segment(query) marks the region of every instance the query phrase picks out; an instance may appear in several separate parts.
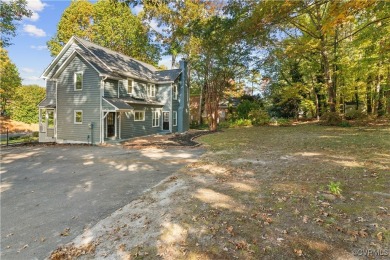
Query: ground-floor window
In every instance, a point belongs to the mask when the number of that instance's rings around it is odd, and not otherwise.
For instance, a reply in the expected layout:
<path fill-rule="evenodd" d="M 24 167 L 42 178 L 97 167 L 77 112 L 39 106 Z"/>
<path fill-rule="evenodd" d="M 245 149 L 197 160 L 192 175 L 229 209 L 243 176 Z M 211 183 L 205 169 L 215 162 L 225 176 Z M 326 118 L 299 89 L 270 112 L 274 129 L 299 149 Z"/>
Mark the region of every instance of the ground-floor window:
<path fill-rule="evenodd" d="M 152 127 L 159 127 L 160 115 L 160 111 L 152 111 Z"/>
<path fill-rule="evenodd" d="M 74 124 L 82 124 L 83 120 L 83 111 L 81 110 L 74 110 Z"/>
<path fill-rule="evenodd" d="M 173 126 L 177 126 L 177 111 L 173 111 L 172 114 L 172 120 Z"/>
<path fill-rule="evenodd" d="M 134 111 L 134 121 L 145 121 L 145 111 Z"/>

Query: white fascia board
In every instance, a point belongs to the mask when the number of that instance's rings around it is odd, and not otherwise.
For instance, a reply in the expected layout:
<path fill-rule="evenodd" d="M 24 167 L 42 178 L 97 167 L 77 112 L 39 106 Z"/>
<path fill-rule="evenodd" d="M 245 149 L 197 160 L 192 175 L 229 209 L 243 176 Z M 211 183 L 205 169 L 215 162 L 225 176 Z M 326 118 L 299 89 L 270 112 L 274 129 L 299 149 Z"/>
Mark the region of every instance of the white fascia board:
<path fill-rule="evenodd" d="M 72 36 L 68 42 L 65 45 L 60 52 L 53 60 L 49 65 L 44 71 L 40 77 L 41 78 L 47 78 L 47 74 L 50 72 L 53 67 L 74 42 L 74 37 Z"/>
<path fill-rule="evenodd" d="M 99 70 L 98 70 L 85 58 L 76 50 L 74 50 L 64 62 L 60 67 L 57 72 L 53 75 L 53 78 L 57 78 L 59 75 L 70 62 L 71 61 L 78 55 L 94 69 L 99 75 L 101 74 Z"/>

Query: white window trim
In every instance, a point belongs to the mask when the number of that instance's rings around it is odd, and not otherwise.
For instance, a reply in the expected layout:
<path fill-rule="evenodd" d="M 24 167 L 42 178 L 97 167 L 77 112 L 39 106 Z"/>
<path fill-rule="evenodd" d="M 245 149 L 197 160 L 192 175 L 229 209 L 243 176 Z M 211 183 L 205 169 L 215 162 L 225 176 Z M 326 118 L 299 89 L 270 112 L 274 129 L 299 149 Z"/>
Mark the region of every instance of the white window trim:
<path fill-rule="evenodd" d="M 147 93 L 148 96 L 151 97 L 155 97 L 156 95 L 156 85 L 154 84 L 148 84 Z"/>
<path fill-rule="evenodd" d="M 83 77 L 84 72 L 82 71 L 76 71 L 78 72 L 74 72 L 74 91 L 82 91 L 83 89 L 83 83 L 84 75 Z M 81 88 L 82 89 L 77 89 L 76 86 L 77 78 L 77 74 L 81 74 L 82 75 Z"/>
<path fill-rule="evenodd" d="M 177 111 L 172 111 L 172 124 L 173 126 L 177 126 Z"/>
<path fill-rule="evenodd" d="M 152 127 L 158 127 L 160 126 L 160 122 L 161 112 L 160 110 L 156 110 L 152 111 Z M 154 124 L 156 120 L 157 119 L 157 125 Z M 157 118 L 155 116 L 157 112 Z"/>
<path fill-rule="evenodd" d="M 145 121 L 145 110 L 134 110 L 134 121 Z M 137 112 L 143 113 L 143 119 L 141 120 L 136 120 L 135 115 Z"/>
<path fill-rule="evenodd" d="M 173 99 L 176 100 L 178 99 L 178 88 L 177 84 L 174 84 L 173 87 L 173 92 L 172 90 L 173 94 Z"/>
<path fill-rule="evenodd" d="M 74 124 L 83 124 L 83 110 L 74 110 Z M 76 122 L 76 113 L 79 113 L 77 112 L 81 112 L 81 122 Z"/>
<path fill-rule="evenodd" d="M 134 85 L 134 80 L 130 78 L 128 78 L 127 81 L 127 86 L 126 90 L 127 94 L 132 94 L 130 95 L 134 94 L 134 87 L 135 83 Z M 128 92 L 128 89 L 129 85 L 128 87 L 129 80 L 131 80 L 132 84 L 131 88 L 132 86 L 132 92 L 130 92 L 132 93 Z"/>

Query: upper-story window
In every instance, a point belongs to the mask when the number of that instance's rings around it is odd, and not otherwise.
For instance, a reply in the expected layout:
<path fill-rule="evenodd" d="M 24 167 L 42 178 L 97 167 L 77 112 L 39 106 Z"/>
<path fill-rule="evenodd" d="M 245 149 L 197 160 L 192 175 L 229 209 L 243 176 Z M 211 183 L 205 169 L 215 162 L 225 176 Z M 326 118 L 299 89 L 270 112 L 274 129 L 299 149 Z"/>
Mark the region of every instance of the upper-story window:
<path fill-rule="evenodd" d="M 147 89 L 147 95 L 150 97 L 155 97 L 156 95 L 156 86 L 153 84 L 148 84 Z"/>
<path fill-rule="evenodd" d="M 176 100 L 178 99 L 178 88 L 177 84 L 174 84 L 173 87 L 173 91 L 172 89 L 173 93 L 173 99 Z"/>
<path fill-rule="evenodd" d="M 135 82 L 131 79 L 128 79 L 127 92 L 129 94 L 133 94 L 133 82 Z"/>
<path fill-rule="evenodd" d="M 83 72 L 75 72 L 74 75 L 74 90 L 82 90 L 83 86 Z"/>

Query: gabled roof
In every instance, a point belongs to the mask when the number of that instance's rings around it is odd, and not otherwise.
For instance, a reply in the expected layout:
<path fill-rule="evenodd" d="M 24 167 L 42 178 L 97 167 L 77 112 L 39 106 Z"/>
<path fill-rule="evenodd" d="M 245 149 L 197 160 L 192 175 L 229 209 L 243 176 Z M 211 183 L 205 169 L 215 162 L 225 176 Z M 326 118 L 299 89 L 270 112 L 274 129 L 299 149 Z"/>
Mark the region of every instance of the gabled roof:
<path fill-rule="evenodd" d="M 77 53 L 81 56 L 97 70 L 101 76 L 110 76 L 115 78 L 122 77 L 129 77 L 155 83 L 173 83 L 181 73 L 181 69 L 176 69 L 159 71 L 154 66 L 117 52 L 111 50 L 80 38 L 73 36 L 61 51 L 59 55 L 55 58 L 42 75 L 42 77 L 47 77 L 50 72 L 69 48 L 74 41 L 83 47 L 77 48 Z"/>
<path fill-rule="evenodd" d="M 103 97 L 104 100 L 116 109 L 113 110 L 118 111 L 129 111 L 133 110 L 133 107 L 128 104 L 122 100 L 117 98 L 111 98 Z"/>

